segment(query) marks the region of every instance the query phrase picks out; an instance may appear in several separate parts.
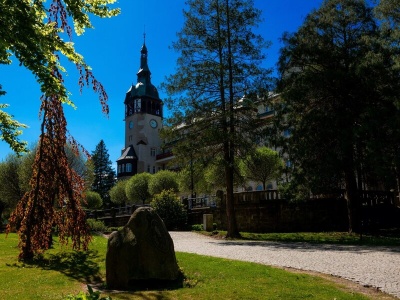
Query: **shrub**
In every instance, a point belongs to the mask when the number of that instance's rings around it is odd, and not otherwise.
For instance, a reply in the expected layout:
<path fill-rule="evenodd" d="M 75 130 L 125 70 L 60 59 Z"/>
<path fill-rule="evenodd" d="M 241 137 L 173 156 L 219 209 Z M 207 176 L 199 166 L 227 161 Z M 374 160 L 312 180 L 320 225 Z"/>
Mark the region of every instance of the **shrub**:
<path fill-rule="evenodd" d="M 140 173 L 131 177 L 127 182 L 125 188 L 125 192 L 129 203 L 136 203 L 140 202 L 144 204 L 146 200 L 150 198 L 149 189 L 149 182 L 153 175 L 152 175 L 148 173 Z"/>
<path fill-rule="evenodd" d="M 90 209 L 95 209 L 100 208 L 103 204 L 102 198 L 101 197 L 99 193 L 92 191 L 88 191 L 85 193 L 85 197 L 86 203 L 83 203 L 83 206 Z"/>
<path fill-rule="evenodd" d="M 192 225 L 192 231 L 203 231 L 203 225 L 201 224 L 196 224 Z"/>
<path fill-rule="evenodd" d="M 88 218 L 90 219 L 87 219 L 87 223 L 92 231 L 94 231 L 103 232 L 107 230 L 107 228 L 104 223 L 103 221 L 92 219 Z"/>
<path fill-rule="evenodd" d="M 155 195 L 159 194 L 163 191 L 167 190 L 171 190 L 174 192 L 178 192 L 179 190 L 178 177 L 177 173 L 167 170 L 161 170 L 155 174 L 150 178 L 149 185 L 148 184 L 149 193 L 154 196 Z"/>
<path fill-rule="evenodd" d="M 182 228 L 186 222 L 187 214 L 182 203 L 176 195 L 172 190 L 164 190 L 159 194 L 155 195 L 150 205 L 161 218 L 166 226 L 168 230 L 179 228 Z"/>
<path fill-rule="evenodd" d="M 112 203 L 120 205 L 123 205 L 127 203 L 128 201 L 128 199 L 125 192 L 127 180 L 120 180 L 115 184 L 117 185 L 113 186 L 109 192 L 110 198 Z"/>

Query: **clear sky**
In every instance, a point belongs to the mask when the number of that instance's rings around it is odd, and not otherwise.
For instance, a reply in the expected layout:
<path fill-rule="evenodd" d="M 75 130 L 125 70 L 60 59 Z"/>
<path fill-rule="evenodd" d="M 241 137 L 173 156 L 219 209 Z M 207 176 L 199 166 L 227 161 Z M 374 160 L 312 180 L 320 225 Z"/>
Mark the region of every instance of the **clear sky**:
<path fill-rule="evenodd" d="M 177 40 L 176 34 L 183 26 L 182 11 L 185 7 L 185 0 L 141 0 L 120 0 L 116 5 L 121 8 L 121 14 L 115 18 L 107 19 L 92 18 L 95 29 L 88 29 L 82 36 L 74 38 L 76 49 L 84 56 L 86 61 L 92 68 L 95 76 L 105 87 L 109 97 L 110 113 L 108 119 L 102 114 L 97 95 L 86 87 L 81 95 L 77 87 L 78 76 L 74 65 L 65 63 L 68 73 L 65 77 L 67 87 L 72 93 L 71 97 L 78 109 L 74 110 L 66 104 L 65 109 L 69 132 L 91 153 L 102 138 L 104 140 L 114 167 L 124 145 L 124 96 L 132 83 L 136 83 L 136 74 L 139 69 L 141 47 L 143 43 L 143 33 L 146 32 L 146 43 L 148 50 L 148 62 L 152 75 L 152 82 L 157 88 L 167 75 L 174 73 L 178 55 L 170 47 L 173 41 Z M 21 138 L 31 144 L 38 141 L 40 122 L 38 114 L 41 94 L 39 86 L 31 73 L 19 65 L 15 57 L 11 66 L 0 65 L 0 82 L 7 95 L 0 97 L 0 103 L 11 104 L 5 111 L 15 116 L 18 121 L 28 125 Z M 266 51 L 265 67 L 275 68 L 281 45 L 279 40 L 284 31 L 295 32 L 310 11 L 319 7 L 324 0 L 255 0 L 255 6 L 263 11 L 263 21 L 257 30 L 265 39 L 272 42 L 272 46 Z M 0 161 L 4 159 L 11 151 L 5 142 L 0 142 Z M 161 99 L 167 97 L 159 90 Z"/>

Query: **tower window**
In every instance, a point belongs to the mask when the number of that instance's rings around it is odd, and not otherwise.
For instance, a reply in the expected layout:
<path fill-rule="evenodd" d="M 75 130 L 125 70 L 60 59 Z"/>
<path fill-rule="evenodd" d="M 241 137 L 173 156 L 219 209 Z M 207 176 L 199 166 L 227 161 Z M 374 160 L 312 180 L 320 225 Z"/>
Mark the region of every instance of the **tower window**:
<path fill-rule="evenodd" d="M 156 155 L 156 148 L 151 148 L 150 151 L 152 153 L 150 153 L 152 157 L 155 157 Z"/>
<path fill-rule="evenodd" d="M 135 98 L 134 103 L 135 112 L 140 112 L 141 110 L 141 99 L 139 98 L 140 99 L 136 99 Z"/>

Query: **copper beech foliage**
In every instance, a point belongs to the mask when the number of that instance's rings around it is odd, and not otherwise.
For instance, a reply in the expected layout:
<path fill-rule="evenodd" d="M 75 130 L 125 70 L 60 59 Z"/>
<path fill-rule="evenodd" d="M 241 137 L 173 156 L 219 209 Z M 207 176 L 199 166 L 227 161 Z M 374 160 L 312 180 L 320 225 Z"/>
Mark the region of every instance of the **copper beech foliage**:
<path fill-rule="evenodd" d="M 57 88 L 44 90 L 44 94 L 41 98 L 40 116 L 42 120 L 40 137 L 33 167 L 33 174 L 30 180 L 30 190 L 24 195 L 11 215 L 7 233 L 13 228 L 18 228 L 20 253 L 18 259 L 23 260 L 33 259 L 34 255 L 48 249 L 51 245 L 53 228 L 57 228 L 60 243 L 65 244 L 71 243 L 73 249 L 80 249 L 87 250 L 91 237 L 85 214 L 81 206 L 81 200 L 84 196 L 84 180 L 69 166 L 65 149 L 66 142 L 71 143 L 77 154 L 80 148 L 89 155 L 68 133 L 67 124 L 62 105 L 66 102 L 63 93 L 59 93 L 60 87 L 65 92 L 59 55 L 54 53 L 55 60 L 47 62 L 53 82 L 60 83 Z M 101 83 L 96 80 L 89 68 L 82 60 L 72 60 L 75 64 L 79 71 L 79 86 L 91 85 L 94 91 L 98 93 L 103 112 L 108 115 L 107 95 Z M 53 0 L 48 11 L 48 21 L 61 30 L 55 30 L 53 34 L 66 33 L 72 40 L 72 30 L 68 23 L 68 17 L 69 13 L 63 1 L 59 0 Z M 112 0 L 102 1 L 112 3 Z"/>

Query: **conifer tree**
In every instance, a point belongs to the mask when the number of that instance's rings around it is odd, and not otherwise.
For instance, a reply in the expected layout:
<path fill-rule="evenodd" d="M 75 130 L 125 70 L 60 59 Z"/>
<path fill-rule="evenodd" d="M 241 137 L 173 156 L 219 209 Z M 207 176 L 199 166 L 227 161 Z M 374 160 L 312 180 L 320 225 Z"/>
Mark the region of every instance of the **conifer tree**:
<path fill-rule="evenodd" d="M 115 182 L 115 172 L 112 167 L 112 163 L 109 157 L 108 151 L 105 144 L 103 140 L 101 140 L 92 153 L 91 159 L 93 163 L 94 170 L 94 180 L 92 184 L 92 191 L 99 193 L 102 199 L 105 206 L 109 206 L 111 202 L 109 193 L 110 189 L 114 186 Z"/>
<path fill-rule="evenodd" d="M 281 130 L 291 129 L 291 136 L 284 139 L 284 145 L 294 165 L 294 180 L 309 187 L 313 193 L 325 192 L 329 189 L 344 188 L 348 207 L 349 231 L 359 230 L 361 222 L 361 205 L 359 191 L 364 181 L 363 177 L 372 157 L 381 156 L 376 150 L 380 147 L 379 134 L 388 124 L 382 116 L 388 116 L 388 111 L 394 111 L 394 106 L 385 99 L 385 87 L 390 82 L 387 71 L 388 62 L 386 54 L 379 41 L 379 28 L 373 13 L 373 9 L 363 0 L 326 0 L 319 9 L 309 14 L 304 23 L 295 34 L 284 34 L 283 40 L 285 44 L 281 51 L 279 62 L 280 79 L 279 90 L 282 101 L 279 106 L 279 114 L 276 120 L 281 121 Z"/>
<path fill-rule="evenodd" d="M 168 77 L 164 86 L 169 94 L 177 98 L 168 102 L 171 108 L 176 110 L 174 116 L 170 121 L 169 139 L 174 140 L 174 154 L 183 161 L 183 165 L 188 164 L 188 160 L 207 162 L 212 161 L 214 157 L 221 156 L 223 161 L 221 173 L 225 175 L 227 218 L 228 222 L 227 237 L 240 236 L 236 223 L 233 197 L 234 185 L 235 159 L 253 146 L 256 133 L 256 120 L 254 110 L 258 101 L 264 97 L 268 88 L 268 71 L 260 66 L 264 58 L 263 50 L 268 47 L 261 36 L 252 31 L 261 22 L 261 11 L 255 8 L 253 0 L 187 0 L 188 9 L 184 11 L 184 26 L 178 34 L 178 41 L 173 44 L 174 49 L 181 54 L 177 62 L 177 72 Z"/>

